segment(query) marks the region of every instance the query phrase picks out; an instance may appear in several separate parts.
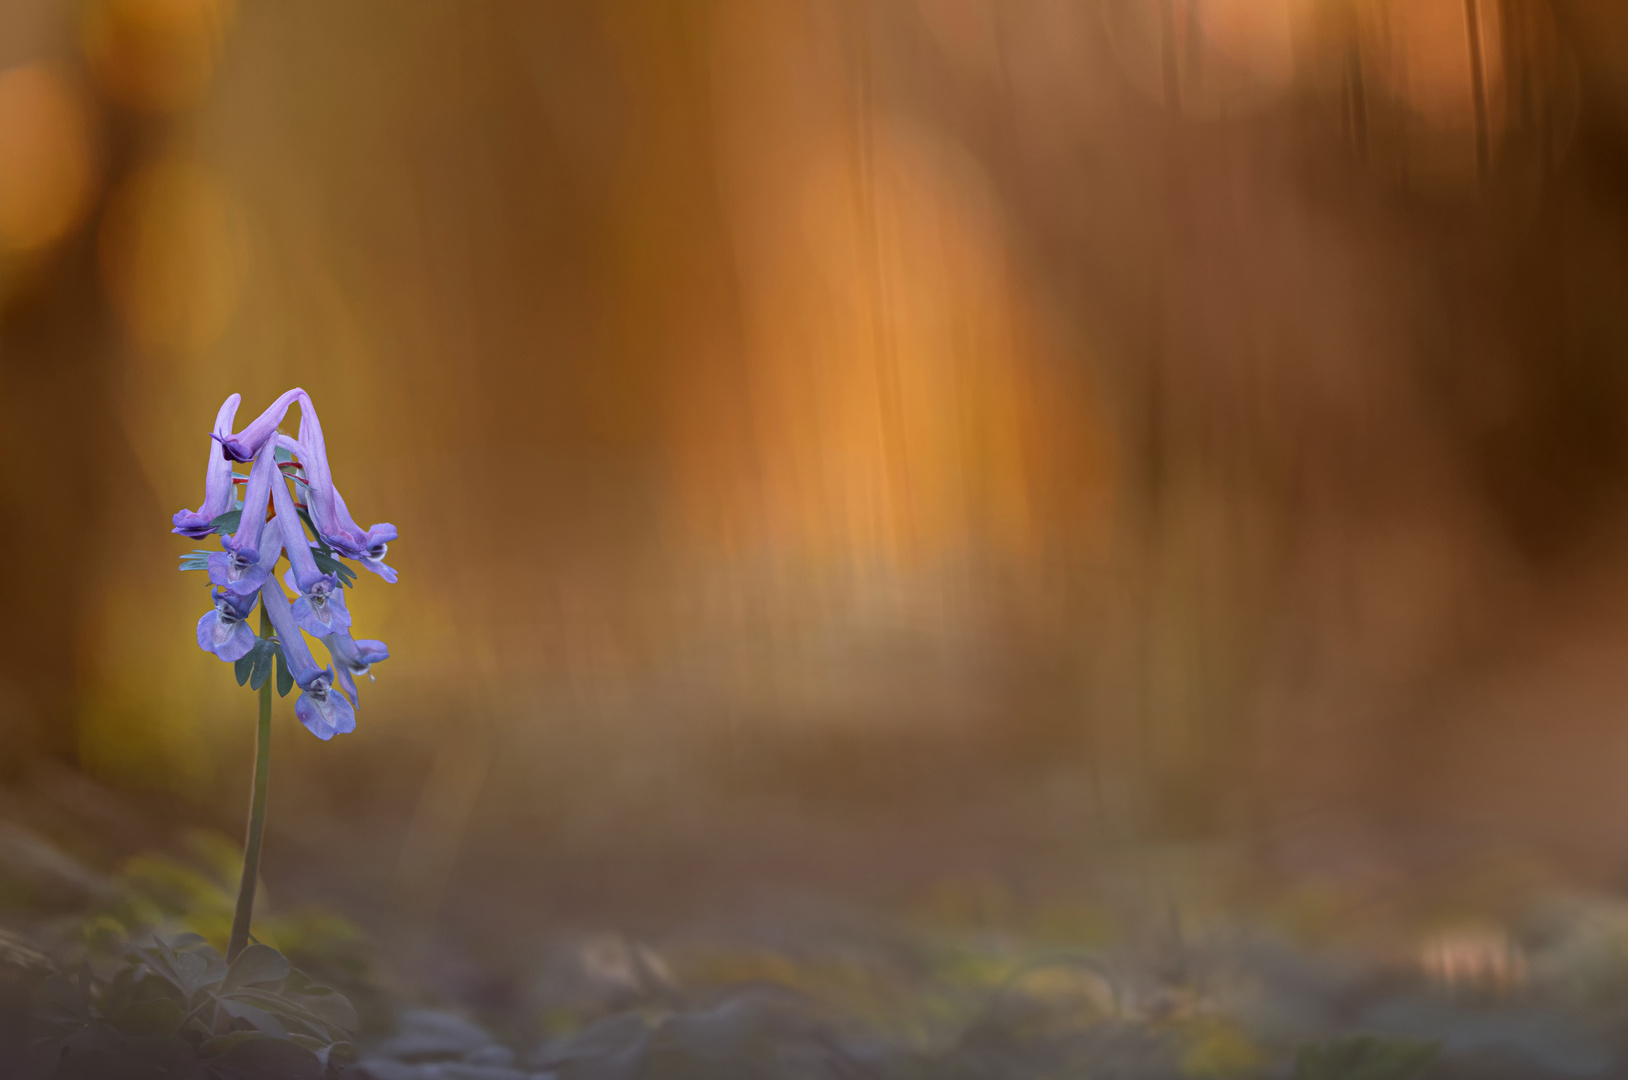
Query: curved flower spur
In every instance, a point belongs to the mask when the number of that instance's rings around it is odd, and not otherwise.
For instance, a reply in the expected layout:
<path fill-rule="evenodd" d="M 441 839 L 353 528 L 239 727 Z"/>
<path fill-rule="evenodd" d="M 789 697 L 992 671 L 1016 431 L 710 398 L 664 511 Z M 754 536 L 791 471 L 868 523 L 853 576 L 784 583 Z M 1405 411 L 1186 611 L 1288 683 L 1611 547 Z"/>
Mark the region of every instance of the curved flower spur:
<path fill-rule="evenodd" d="M 197 622 L 196 637 L 200 649 L 232 664 L 239 684 L 247 683 L 260 695 L 257 752 L 243 874 L 227 957 L 229 963 L 247 945 L 263 827 L 269 756 L 272 673 L 280 697 L 299 687 L 295 715 L 305 727 L 323 741 L 356 729 L 357 678 L 390 655 L 383 641 L 351 638 L 352 618 L 343 592 L 356 581 L 356 572 L 340 559 L 351 559 L 393 584 L 398 573 L 382 561 L 397 532 L 393 525 L 379 523 L 365 530 L 355 523 L 332 480 L 322 430 L 309 396 L 297 387 L 286 392 L 240 432 L 232 430 L 241 398 L 234 393 L 223 403 L 210 436 L 204 499 L 198 510 L 183 509 L 173 516 L 173 532 L 196 539 L 220 534 L 221 551 L 197 550 L 181 557 L 180 569 L 208 571 L 212 606 Z M 290 406 L 298 402 L 301 412 L 298 440 L 277 431 Z M 326 644 L 334 665 L 318 668 L 303 634 L 319 638 Z M 248 624 L 258 602 L 261 612 L 258 636 Z M 276 566 L 286 556 L 289 568 L 281 579 Z M 235 472 L 235 463 L 249 463 L 247 475 Z M 292 603 L 283 586 L 297 593 Z"/>

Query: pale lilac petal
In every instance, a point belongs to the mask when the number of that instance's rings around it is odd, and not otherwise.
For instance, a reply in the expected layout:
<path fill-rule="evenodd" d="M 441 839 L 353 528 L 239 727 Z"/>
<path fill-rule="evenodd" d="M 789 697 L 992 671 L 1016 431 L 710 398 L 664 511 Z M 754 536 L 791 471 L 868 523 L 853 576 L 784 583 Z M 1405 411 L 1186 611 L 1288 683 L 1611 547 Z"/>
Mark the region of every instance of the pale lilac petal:
<path fill-rule="evenodd" d="M 290 672 L 297 683 L 303 687 L 314 679 L 328 674 L 326 670 L 317 666 L 304 639 L 295 623 L 288 600 L 279 583 L 273 578 L 265 582 L 260 591 L 261 601 L 279 640 Z"/>
<path fill-rule="evenodd" d="M 248 558 L 257 560 L 261 535 L 265 525 L 274 482 L 282 482 L 281 472 L 275 460 L 275 444 L 268 439 L 254 459 L 246 487 L 239 527 L 227 543 L 228 550 L 243 552 L 254 551 Z"/>
<path fill-rule="evenodd" d="M 314 636 L 323 637 L 348 628 L 351 620 L 337 575 L 323 574 L 318 568 L 286 483 L 280 480 L 271 487 L 283 542 L 292 567 L 284 578 L 299 595 L 292 608 L 295 620 L 302 629 Z"/>
<path fill-rule="evenodd" d="M 284 547 L 288 555 L 292 573 L 297 583 L 294 587 L 297 592 L 304 592 L 315 582 L 326 577 L 318 568 L 292 496 L 289 492 L 286 482 L 280 480 L 272 486 L 271 495 L 280 529 Z"/>
<path fill-rule="evenodd" d="M 273 458 L 274 449 L 269 441 L 256 459 L 251 471 L 238 530 L 233 535 L 222 538 L 223 551 L 211 554 L 208 560 L 208 573 L 212 583 L 236 595 L 252 595 L 263 584 L 282 547 L 280 535 L 276 530 L 266 528 L 266 511 L 271 492 L 273 474 L 280 475 Z"/>
<path fill-rule="evenodd" d="M 296 400 L 301 400 L 303 410 L 309 398 L 301 388 L 294 388 L 284 393 L 264 412 L 240 432 L 217 438 L 223 455 L 232 461 L 247 462 L 255 459 L 266 442 L 273 436 L 291 404 Z"/>
<path fill-rule="evenodd" d="M 341 556 L 359 561 L 366 568 L 393 584 L 397 579 L 397 573 L 382 562 L 389 543 L 397 539 L 397 529 L 388 523 L 378 523 L 366 530 L 357 525 L 333 482 L 326 454 L 325 440 L 317 412 L 307 398 L 302 400 L 298 446 L 304 449 L 299 458 L 305 471 L 308 490 L 308 509 L 319 536 Z"/>
<path fill-rule="evenodd" d="M 312 734 L 325 742 L 337 734 L 347 734 L 354 731 L 356 726 L 354 707 L 344 694 L 336 691 L 319 677 L 318 684 L 307 688 L 297 701 L 295 707 L 296 716 Z"/>
<path fill-rule="evenodd" d="M 292 603 L 292 614 L 300 628 L 315 637 L 322 638 L 347 630 L 352 621 L 337 576 L 321 575 L 305 589 L 299 589 L 295 571 L 291 569 L 284 574 L 284 581 L 301 594 Z"/>
<path fill-rule="evenodd" d="M 174 514 L 172 532 L 196 539 L 211 535 L 214 519 L 229 511 L 233 504 L 232 462 L 217 449 L 215 439 L 231 435 L 232 423 L 241 400 L 240 395 L 233 393 L 227 398 L 219 410 L 209 446 L 204 501 L 196 511 L 184 509 Z"/>
<path fill-rule="evenodd" d="M 323 639 L 324 644 L 328 647 L 338 683 L 350 697 L 353 703 L 359 707 L 359 695 L 356 683 L 357 676 L 369 674 L 371 666 L 389 658 L 389 651 L 384 642 L 371 639 L 356 640 L 348 632 L 334 634 Z"/>
<path fill-rule="evenodd" d="M 214 589 L 215 607 L 199 619 L 197 626 L 197 642 L 202 650 L 213 653 L 223 661 L 235 661 L 250 652 L 256 637 L 247 622 L 255 604 L 255 596 L 240 597 Z"/>
<path fill-rule="evenodd" d="M 260 552 L 250 548 L 247 552 L 230 550 L 212 553 L 208 556 L 208 576 L 211 583 L 230 593 L 240 596 L 253 595 L 267 581 L 268 569 L 259 560 Z M 256 556 L 252 562 L 248 555 Z M 224 538 L 228 543 L 232 538 Z"/>

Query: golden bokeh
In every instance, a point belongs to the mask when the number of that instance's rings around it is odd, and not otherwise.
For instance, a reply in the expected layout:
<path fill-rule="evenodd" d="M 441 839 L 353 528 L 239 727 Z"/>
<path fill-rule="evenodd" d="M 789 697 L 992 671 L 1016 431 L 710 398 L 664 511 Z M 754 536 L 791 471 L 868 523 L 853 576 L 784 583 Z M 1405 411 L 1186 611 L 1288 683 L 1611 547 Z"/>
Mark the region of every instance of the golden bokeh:
<path fill-rule="evenodd" d="M 1127 80 L 1142 93 L 1192 119 L 1215 119 L 1247 112 L 1278 98 L 1289 89 L 1296 74 L 1297 44 L 1305 29 L 1310 9 L 1305 0 L 1167 0 L 1163 4 L 1142 0 L 1114 0 L 1104 7 L 1107 30 L 1115 55 Z"/>
<path fill-rule="evenodd" d="M 0 75 L 0 245 L 16 250 L 37 249 L 63 237 L 82 216 L 93 184 L 92 120 L 80 90 L 64 75 L 42 64 L 14 68 Z"/>
<path fill-rule="evenodd" d="M 1580 102 L 1573 59 L 1561 45 L 1548 6 L 1534 2 L 1494 3 L 1489 0 L 1371 0 L 1353 7 L 1345 49 L 1347 120 L 1360 156 L 1374 167 L 1419 189 L 1443 192 L 1486 181 L 1492 175 L 1539 177 L 1559 162 L 1574 133 Z"/>
<path fill-rule="evenodd" d="M 246 263 L 246 230 L 240 209 L 218 179 L 200 164 L 178 159 L 164 159 L 137 170 L 111 197 L 100 232 L 100 261 L 104 282 L 137 343 L 149 350 L 194 354 L 218 339 L 235 311 Z"/>
<path fill-rule="evenodd" d="M 1476 124 L 1477 76 L 1484 99 L 1488 125 L 1495 131 L 1503 127 L 1505 112 L 1505 62 L 1498 4 L 1486 3 L 1465 4 L 1464 0 L 1395 0 L 1367 4 L 1358 10 L 1365 86 L 1372 93 L 1403 104 L 1425 125 L 1458 131 L 1471 131 Z"/>
<path fill-rule="evenodd" d="M 842 91 L 843 70 L 828 61 L 817 70 L 775 69 L 773 49 L 794 57 L 802 46 L 794 20 L 755 15 L 732 25 L 715 74 L 721 85 L 753 89 L 720 110 L 725 182 L 730 191 L 751 192 L 726 212 L 740 281 L 747 375 L 732 391 L 741 397 L 723 409 L 696 393 L 686 405 L 706 417 L 729 411 L 746 416 L 747 447 L 706 446 L 728 436 L 702 419 L 687 426 L 682 497 L 689 521 L 748 550 L 829 567 L 900 567 L 977 554 L 998 559 L 1035 556 L 1051 537 L 1075 545 L 1108 500 L 1107 444 L 1085 379 L 1055 363 L 1043 319 L 1027 300 L 989 177 L 962 147 L 907 123 L 875 117 Z M 922 5 L 948 31 L 989 12 L 974 3 Z M 814 108 L 787 83 L 799 77 L 829 80 L 833 90 Z"/>
<path fill-rule="evenodd" d="M 86 9 L 81 26 L 81 43 L 88 64 L 100 88 L 118 104 L 142 112 L 166 112 L 185 108 L 197 102 L 208 85 L 221 52 L 224 35 L 235 10 L 231 0 L 95 0 Z"/>

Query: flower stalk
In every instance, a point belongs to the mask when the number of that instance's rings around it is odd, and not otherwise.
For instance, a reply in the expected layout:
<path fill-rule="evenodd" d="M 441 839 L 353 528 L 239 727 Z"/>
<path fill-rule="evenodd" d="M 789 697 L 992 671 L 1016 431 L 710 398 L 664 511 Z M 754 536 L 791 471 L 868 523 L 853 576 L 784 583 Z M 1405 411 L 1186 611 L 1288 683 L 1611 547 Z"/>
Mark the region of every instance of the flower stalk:
<path fill-rule="evenodd" d="M 259 710 L 252 792 L 241 879 L 226 956 L 229 965 L 248 944 L 262 846 L 269 775 L 272 692 L 272 680 L 268 679 L 258 688 Z M 260 637 L 269 637 L 272 631 L 268 614 L 262 604 Z"/>
<path fill-rule="evenodd" d="M 392 584 L 398 576 L 383 560 L 396 528 L 384 522 L 363 530 L 352 518 L 332 480 L 323 433 L 308 394 L 296 388 L 285 393 L 241 432 L 232 431 L 241 398 L 233 393 L 221 407 L 210 437 L 204 500 L 197 510 L 183 509 L 172 517 L 173 532 L 196 539 L 219 534 L 222 551 L 194 551 L 181 559 L 181 570 L 208 570 L 213 607 L 198 620 L 196 638 L 201 650 L 233 665 L 237 681 L 258 693 L 258 718 L 253 782 L 241 878 L 225 960 L 230 964 L 248 947 L 264 836 L 270 757 L 272 687 L 282 697 L 299 687 L 294 716 L 314 735 L 325 741 L 356 730 L 357 678 L 390 656 L 384 641 L 351 638 L 351 615 L 344 596 L 357 574 L 338 559 L 351 559 Z M 292 439 L 277 430 L 290 405 L 300 404 L 300 439 Z M 325 641 L 334 664 L 318 667 L 303 634 Z M 252 634 L 247 623 L 257 602 L 261 610 L 259 636 Z M 233 1019 L 221 1012 L 214 1023 L 218 1034 L 233 1029 Z M 251 463 L 247 477 L 235 473 L 233 462 Z M 290 569 L 280 580 L 275 567 L 285 556 Z M 292 606 L 283 582 L 297 595 Z"/>

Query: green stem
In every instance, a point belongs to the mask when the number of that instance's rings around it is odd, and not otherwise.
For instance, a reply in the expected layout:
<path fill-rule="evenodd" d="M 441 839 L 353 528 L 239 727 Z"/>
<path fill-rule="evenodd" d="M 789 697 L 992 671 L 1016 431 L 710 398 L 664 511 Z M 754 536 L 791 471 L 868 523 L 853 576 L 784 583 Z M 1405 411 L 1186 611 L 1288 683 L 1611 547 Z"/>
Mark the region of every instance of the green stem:
<path fill-rule="evenodd" d="M 229 964 L 248 944 L 262 843 L 269 769 L 272 692 L 273 677 L 269 675 L 259 688 L 259 713 L 253 786 L 242 873 L 226 959 Z M 273 632 L 262 604 L 260 637 L 269 638 Z"/>

